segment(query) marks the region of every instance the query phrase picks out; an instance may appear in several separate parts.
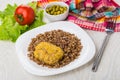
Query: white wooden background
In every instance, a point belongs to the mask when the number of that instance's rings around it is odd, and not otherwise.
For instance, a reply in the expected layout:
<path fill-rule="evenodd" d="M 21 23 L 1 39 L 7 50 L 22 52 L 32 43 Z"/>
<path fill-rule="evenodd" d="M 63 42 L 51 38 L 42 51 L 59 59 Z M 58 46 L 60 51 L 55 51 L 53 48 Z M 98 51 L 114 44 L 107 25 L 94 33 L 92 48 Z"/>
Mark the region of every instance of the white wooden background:
<path fill-rule="evenodd" d="M 96 73 L 91 71 L 92 65 L 92 61 L 85 65 L 79 68 L 68 72 L 53 76 L 45 77 L 41 77 L 32 75 L 25 71 L 21 65 L 17 57 L 17 53 L 15 51 L 15 44 L 7 41 L 0 41 L 0 80 L 120 80 L 120 32 L 116 33 L 114 33 L 111 37 L 103 56 L 101 63 L 99 67 L 99 69 Z M 101 32 L 92 31 L 88 30 L 85 30 L 92 38 L 96 46 L 97 50 L 99 49 L 104 38 L 106 34 Z M 0 10 L 3 10 L 5 8 L 6 4 L 10 3 L 11 4 L 16 3 L 20 4 L 25 3 L 32 0 L 0 0 Z"/>

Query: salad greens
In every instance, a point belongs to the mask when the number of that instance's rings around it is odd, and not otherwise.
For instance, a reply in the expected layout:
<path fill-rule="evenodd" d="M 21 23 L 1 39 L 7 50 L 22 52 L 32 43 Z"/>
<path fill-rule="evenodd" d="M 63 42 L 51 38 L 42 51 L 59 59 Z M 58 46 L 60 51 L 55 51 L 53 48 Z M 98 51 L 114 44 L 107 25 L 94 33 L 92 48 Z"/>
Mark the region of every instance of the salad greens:
<path fill-rule="evenodd" d="M 20 23 L 17 23 L 14 17 L 14 13 L 16 8 L 17 8 L 17 6 L 15 3 L 13 6 L 9 4 L 7 6 L 5 10 L 4 11 L 0 11 L 0 40 L 9 40 L 13 42 L 15 42 L 20 35 L 29 30 L 40 26 L 45 24 L 45 22 L 43 22 L 43 10 L 39 10 L 37 7 L 37 2 L 32 2 L 28 4 L 28 5 L 32 7 L 35 12 L 36 16 L 34 22 L 30 25 L 23 25 L 25 26 L 18 24 Z"/>

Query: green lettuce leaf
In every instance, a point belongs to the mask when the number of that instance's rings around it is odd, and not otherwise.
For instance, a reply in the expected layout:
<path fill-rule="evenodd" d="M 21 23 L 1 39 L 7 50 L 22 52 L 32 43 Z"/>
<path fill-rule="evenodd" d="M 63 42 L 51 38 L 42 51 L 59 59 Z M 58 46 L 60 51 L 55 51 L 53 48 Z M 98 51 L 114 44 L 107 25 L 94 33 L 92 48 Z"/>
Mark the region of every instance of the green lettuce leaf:
<path fill-rule="evenodd" d="M 8 15 L 13 15 L 15 11 L 15 10 L 17 7 L 17 5 L 15 3 L 13 6 L 9 4 L 8 3 L 7 7 L 3 12 L 5 16 Z"/>
<path fill-rule="evenodd" d="M 40 26 L 45 24 L 45 22 L 43 22 L 43 15 L 44 17 L 43 13 L 44 11 L 43 10 L 39 10 L 39 12 L 38 10 L 36 14 L 35 21 L 29 26 L 29 30 Z"/>
<path fill-rule="evenodd" d="M 9 34 L 8 33 L 5 28 L 5 27 L 0 26 L 0 40 L 9 40 L 10 38 Z"/>
<path fill-rule="evenodd" d="M 37 2 L 32 2 L 28 3 L 28 7 L 29 5 L 35 12 L 36 14 L 37 6 Z"/>
<path fill-rule="evenodd" d="M 0 26 L 0 39 L 3 40 L 10 40 L 14 42 L 15 42 L 18 37 L 25 31 L 23 30 L 26 30 L 28 26 L 27 25 L 23 26 L 22 26 L 17 23 L 12 15 L 7 15 L 9 16 L 5 16 L 3 21 L 1 25 Z"/>

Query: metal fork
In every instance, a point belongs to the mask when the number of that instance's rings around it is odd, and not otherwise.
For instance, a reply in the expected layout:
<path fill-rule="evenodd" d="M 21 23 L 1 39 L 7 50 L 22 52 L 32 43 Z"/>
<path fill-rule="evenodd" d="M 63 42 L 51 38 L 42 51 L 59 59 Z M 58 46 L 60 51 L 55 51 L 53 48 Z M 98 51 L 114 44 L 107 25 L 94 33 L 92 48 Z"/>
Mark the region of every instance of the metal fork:
<path fill-rule="evenodd" d="M 100 49 L 98 53 L 95 57 L 95 58 L 92 69 L 93 72 L 96 72 L 100 63 L 103 53 L 107 44 L 112 33 L 114 33 L 114 32 L 116 25 L 117 17 L 113 17 L 115 18 L 111 18 L 107 20 L 106 21 L 106 32 L 107 34 Z"/>

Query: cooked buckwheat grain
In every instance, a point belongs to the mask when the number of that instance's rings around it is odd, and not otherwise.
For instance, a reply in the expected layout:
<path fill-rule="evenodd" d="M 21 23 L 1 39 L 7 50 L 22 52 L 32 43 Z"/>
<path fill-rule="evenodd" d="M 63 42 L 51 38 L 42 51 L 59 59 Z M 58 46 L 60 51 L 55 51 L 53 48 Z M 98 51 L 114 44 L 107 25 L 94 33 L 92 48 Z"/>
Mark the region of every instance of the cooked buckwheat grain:
<path fill-rule="evenodd" d="M 78 39 L 75 35 L 68 32 L 65 32 L 61 30 L 52 30 L 54 31 L 50 31 L 43 33 L 45 34 L 39 34 L 34 38 L 32 40 L 30 44 L 29 43 L 28 52 L 29 50 L 28 56 L 30 59 L 31 60 L 32 60 L 38 64 L 44 66 L 46 66 L 50 68 L 59 68 L 64 66 L 68 64 L 77 58 L 80 54 L 81 48 L 82 50 L 82 45 L 80 41 L 80 39 Z M 63 58 L 59 61 L 53 65 L 45 64 L 45 63 L 41 61 L 36 59 L 33 54 L 35 50 L 36 45 L 40 43 L 41 42 L 49 42 L 57 46 L 58 46 L 63 49 L 64 53 Z"/>

